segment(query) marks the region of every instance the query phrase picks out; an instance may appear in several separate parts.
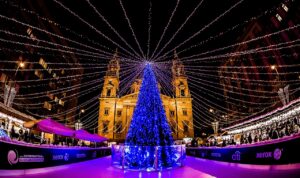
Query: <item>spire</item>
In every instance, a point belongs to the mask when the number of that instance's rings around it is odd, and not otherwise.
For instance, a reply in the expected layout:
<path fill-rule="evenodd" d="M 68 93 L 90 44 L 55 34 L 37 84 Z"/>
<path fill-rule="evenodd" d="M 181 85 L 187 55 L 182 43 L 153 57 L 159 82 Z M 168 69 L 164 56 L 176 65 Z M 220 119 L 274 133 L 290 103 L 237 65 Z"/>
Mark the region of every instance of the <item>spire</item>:
<path fill-rule="evenodd" d="M 118 55 L 118 50 L 116 47 L 116 50 L 111 60 L 109 61 L 108 68 L 106 75 L 109 76 L 114 76 L 119 78 L 119 73 L 120 67 L 119 63 L 120 59 Z"/>
<path fill-rule="evenodd" d="M 116 48 L 113 58 L 114 59 L 118 59 L 119 58 L 118 53 L 118 48 Z"/>
<path fill-rule="evenodd" d="M 177 64 L 179 62 L 180 62 L 178 55 L 176 51 L 176 48 L 174 51 L 174 56 L 172 62 L 173 62 L 173 66 Z"/>
<path fill-rule="evenodd" d="M 174 53 L 174 60 L 177 60 L 178 58 L 178 56 L 175 48 Z"/>
<path fill-rule="evenodd" d="M 173 77 L 185 76 L 185 72 L 183 63 L 180 60 L 177 54 L 176 50 L 174 50 L 174 56 L 172 68 Z"/>

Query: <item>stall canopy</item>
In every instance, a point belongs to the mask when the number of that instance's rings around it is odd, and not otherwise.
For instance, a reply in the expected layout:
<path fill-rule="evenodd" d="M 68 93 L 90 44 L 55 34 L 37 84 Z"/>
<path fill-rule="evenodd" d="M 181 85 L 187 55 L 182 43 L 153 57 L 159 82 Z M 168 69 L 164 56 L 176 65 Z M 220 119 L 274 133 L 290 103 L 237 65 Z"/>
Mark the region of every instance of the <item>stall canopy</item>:
<path fill-rule="evenodd" d="M 75 133 L 75 138 L 82 140 L 84 140 L 94 142 L 102 142 L 106 140 L 107 140 L 107 138 L 100 136 L 96 134 L 91 134 L 88 132 L 82 129 L 81 130 L 77 130 Z"/>
<path fill-rule="evenodd" d="M 59 135 L 63 136 L 67 136 L 72 137 L 74 135 L 75 131 L 67 127 L 62 124 L 55 121 L 50 118 L 49 118 L 42 120 L 36 123 L 37 127 L 40 131 L 50 133 Z"/>
<path fill-rule="evenodd" d="M 109 140 L 105 137 L 101 136 L 97 134 L 93 134 L 94 136 L 100 140 L 102 141 L 100 142 L 104 141 L 106 141 Z"/>

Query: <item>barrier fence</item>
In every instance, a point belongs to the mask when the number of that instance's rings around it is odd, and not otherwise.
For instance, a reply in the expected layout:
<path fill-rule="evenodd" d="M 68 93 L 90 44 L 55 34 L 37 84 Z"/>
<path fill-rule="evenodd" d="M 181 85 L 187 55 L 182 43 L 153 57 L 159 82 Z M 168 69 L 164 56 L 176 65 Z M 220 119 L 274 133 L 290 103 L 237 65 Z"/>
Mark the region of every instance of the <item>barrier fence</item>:
<path fill-rule="evenodd" d="M 24 144 L 19 144 L 10 142 L 0 141 L 0 170 L 28 169 L 35 168 L 42 168 L 46 167 L 62 165 L 84 161 L 102 157 L 106 156 L 111 154 L 111 148 L 106 147 L 100 148 L 90 148 L 86 147 L 86 148 L 67 147 L 43 146 Z"/>
<path fill-rule="evenodd" d="M 123 169 L 134 170 L 142 170 L 153 171 L 165 169 L 169 169 L 183 166 L 185 159 L 186 155 L 185 150 L 185 145 L 159 146 L 134 146 L 116 145 L 112 145 L 112 165 L 119 168 Z"/>
<path fill-rule="evenodd" d="M 219 161 L 228 162 L 241 163 L 245 164 L 268 165 L 276 165 L 285 164 L 300 163 L 300 136 L 299 135 L 295 136 L 291 136 L 286 138 L 255 144 L 243 145 L 238 146 L 220 147 L 204 147 L 190 148 L 192 147 L 186 149 L 186 154 L 190 156 Z"/>

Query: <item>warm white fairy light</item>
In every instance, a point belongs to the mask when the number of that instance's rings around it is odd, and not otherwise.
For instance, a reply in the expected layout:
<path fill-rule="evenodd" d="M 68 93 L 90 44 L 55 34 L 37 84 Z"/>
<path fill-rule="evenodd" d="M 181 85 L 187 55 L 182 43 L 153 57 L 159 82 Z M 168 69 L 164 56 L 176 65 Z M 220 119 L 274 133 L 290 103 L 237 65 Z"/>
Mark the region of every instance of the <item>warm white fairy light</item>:
<path fill-rule="evenodd" d="M 156 55 L 154 55 L 153 59 L 154 57 L 154 59 L 161 54 L 164 49 L 171 43 L 179 32 L 183 29 L 186 24 L 195 13 L 202 4 L 204 0 L 201 0 L 189 15 L 181 25 L 172 36 L 168 41 L 160 50 Z M 177 49 L 175 48 L 172 51 Z"/>
<path fill-rule="evenodd" d="M 16 115 L 21 115 L 21 116 L 30 120 L 37 120 L 34 117 L 27 115 L 12 108 L 8 107 L 7 107 L 2 103 L 0 101 L 0 107 L 4 108 L 8 110 L 13 113 L 18 114 Z M 25 122 L 24 121 L 15 117 L 9 115 L 5 113 L 0 112 L 0 117 L 2 118 L 6 118 L 21 125 Z"/>
<path fill-rule="evenodd" d="M 168 96 L 172 96 L 173 95 L 171 83 L 169 82 L 170 83 L 166 82 L 171 80 L 168 79 L 168 77 L 172 77 L 171 71 L 169 70 L 163 70 L 162 71 L 161 66 L 157 65 L 156 66 L 154 62 L 154 66 L 153 64 L 155 70 L 154 71 L 157 77 L 157 79 L 162 86 L 162 88 L 165 92 L 166 93 L 170 95 Z M 207 126 L 211 124 L 208 122 L 206 122 L 206 118 L 201 120 L 203 122 L 207 124 L 205 125 L 201 123 L 196 120 L 192 121 L 194 122 L 194 127 L 199 129 L 202 127 L 199 127 L 195 124 L 198 124 L 202 126 Z M 182 131 L 185 130 L 174 120 L 176 119 L 171 117 L 171 122 L 172 120 L 174 124 L 175 122 L 175 127 Z M 200 113 L 203 112 L 196 107 L 193 107 L 194 112 L 192 113 L 197 117 L 199 117 L 200 116 L 196 113 Z M 191 126 L 187 125 L 188 128 L 193 129 Z"/>
<path fill-rule="evenodd" d="M 164 28 L 162 35 L 161 35 L 159 40 L 153 52 L 152 53 L 151 57 L 149 58 L 152 59 L 153 59 L 153 55 L 157 53 L 156 52 L 161 43 L 162 39 L 163 39 L 166 32 L 168 28 L 171 23 L 175 13 L 177 10 L 177 8 L 180 2 L 180 0 L 177 0 L 176 4 L 171 14 L 167 24 Z"/>
<path fill-rule="evenodd" d="M 76 94 L 68 95 L 69 96 L 59 98 L 59 100 L 63 101 L 65 104 L 71 101 L 76 97 L 76 98 L 80 98 L 87 95 L 88 94 L 93 92 L 97 90 L 99 91 L 101 88 L 101 84 L 97 85 L 88 89 L 86 92 L 86 90 L 78 92 L 74 93 Z M 18 106 L 25 107 L 28 109 L 29 109 L 33 108 L 30 106 L 39 106 L 44 105 L 44 102 L 37 102 L 33 103 L 25 104 L 21 102 L 16 102 L 19 100 L 29 99 L 33 99 L 33 97 L 27 97 L 29 98 L 23 97 L 22 99 L 16 98 L 14 99 L 17 100 L 13 102 L 14 104 Z M 44 97 L 43 95 L 38 95 L 40 96 L 34 97 L 36 99 Z"/>
<path fill-rule="evenodd" d="M 236 56 L 240 56 L 250 54 L 261 52 L 265 52 L 274 50 L 278 50 L 293 47 L 295 47 L 300 46 L 296 44 L 294 45 L 279 47 L 282 46 L 282 45 L 294 43 L 299 41 L 299 39 L 291 41 L 290 41 L 277 44 L 273 44 L 268 46 L 262 46 L 264 47 L 250 49 L 243 51 L 239 51 L 231 53 L 226 53 L 219 55 L 204 57 L 202 57 L 192 58 L 200 55 L 194 55 L 189 57 L 185 57 L 184 61 L 188 62 L 189 61 L 195 61 L 211 59 L 223 58 L 227 58 Z M 296 27 L 300 27 L 300 23 L 299 25 L 293 26 Z M 228 47 L 225 47 L 222 49 L 226 48 L 226 49 L 231 47 L 227 46 Z M 242 42 L 239 44 L 241 45 L 244 43 Z M 248 40 L 251 41 L 257 41 L 255 40 Z M 263 39 L 261 38 L 256 38 L 259 39 Z M 269 35 L 265 35 L 266 37 Z M 236 45 L 238 44 L 234 44 L 234 46 Z M 274 47 L 276 48 L 273 48 Z"/>
<path fill-rule="evenodd" d="M 206 71 L 203 71 L 203 74 L 201 71 L 201 68 L 200 71 L 201 73 L 197 72 L 193 73 L 189 75 L 189 80 L 191 81 L 190 85 L 194 85 L 197 87 L 199 86 L 206 86 L 205 81 L 203 84 L 203 81 L 201 82 L 200 78 L 194 77 L 192 77 L 198 74 L 200 75 L 198 76 L 205 75 L 204 73 L 206 73 Z M 204 98 L 196 92 L 195 94 L 194 92 L 192 93 L 194 100 L 194 102 L 202 102 L 201 100 L 205 101 L 205 98 Z M 195 111 L 194 114 L 198 113 L 199 111 L 201 114 L 202 115 L 206 115 L 200 110 L 198 111 L 197 107 L 193 107 L 194 111 Z M 255 97 L 261 98 L 259 97 L 267 98 L 271 98 L 270 96 L 268 97 L 262 95 L 258 95 Z M 247 116 L 250 114 L 254 114 L 252 113 L 240 113 L 241 115 L 245 115 L 243 117 Z M 213 91 L 208 91 L 214 93 L 212 93 L 214 96 L 219 94 L 221 98 L 221 96 L 223 96 L 218 93 L 216 93 Z M 210 81 L 210 83 L 206 85 L 208 86 L 214 86 L 214 83 Z M 230 110 L 226 110 L 228 109 L 220 106 L 219 107 L 228 112 L 232 111 Z M 270 107 L 274 105 L 273 101 L 272 103 L 269 103 L 266 105 Z M 216 82 L 215 86 L 216 88 L 220 86 Z M 270 92 L 265 91 L 268 93 L 272 93 L 277 95 L 278 94 L 270 91 Z M 191 67 L 199 68 L 199 66 L 193 66 Z M 232 122 L 230 120 L 232 119 L 228 119 L 228 123 Z M 260 108 L 263 106 L 258 106 L 255 108 Z M 160 76 L 165 76 L 165 74 L 161 74 L 163 75 L 157 75 Z M 189 74 L 189 70 L 188 69 L 186 73 Z M 270 82 L 266 80 L 262 82 Z M 239 100 L 239 101 L 244 102 L 243 100 Z M 190 66 L 186 66 L 187 69 Z M 198 101 L 198 98 L 200 98 L 200 101 Z M 211 104 L 215 104 L 213 101 Z M 212 102 L 208 100 L 207 102 Z M 267 83 L 266 86 L 269 86 Z M 254 104 L 258 104 L 256 103 L 251 103 Z M 204 87 L 204 91 L 206 88 Z M 237 121 L 238 119 L 234 120 Z M 206 104 L 206 102 L 203 103 Z M 227 112 L 223 113 L 226 114 L 226 113 Z M 231 103 L 234 104 L 236 103 Z M 260 102 L 259 105 L 261 104 Z M 210 118 L 212 117 L 207 117 Z M 258 67 L 260 67 L 259 65 Z M 245 90 L 247 90 L 246 88 Z M 254 94 L 253 96 L 255 96 Z M 242 119 L 241 117 L 240 119 Z M 163 69 L 162 70 L 163 72 Z M 298 82 L 299 84 L 299 81 Z M 203 93 L 202 94 L 203 96 Z"/>
<path fill-rule="evenodd" d="M 105 39 L 124 51 L 129 54 L 129 55 L 134 57 L 135 55 L 131 53 L 131 52 L 127 50 L 122 46 L 110 38 L 98 29 L 85 20 L 77 14 L 71 10 L 62 3 L 56 0 L 52 0 L 55 2 L 65 9 L 66 10 L 71 14 L 87 25 L 96 32 L 100 35 Z"/>
<path fill-rule="evenodd" d="M 58 117 L 62 116 L 66 114 L 70 114 L 77 110 L 79 108 L 85 107 L 89 104 L 93 103 L 93 105 L 89 107 L 96 106 L 97 106 L 97 102 L 94 102 L 94 100 L 99 98 L 99 96 L 97 96 L 93 98 L 92 99 L 85 102 L 79 105 L 75 108 L 70 108 L 72 109 L 65 110 L 65 112 L 62 112 L 58 114 L 53 114 L 45 116 L 46 115 L 41 115 L 33 113 L 28 110 L 27 110 L 29 113 L 38 117 Z M 137 76 L 137 74 L 135 74 L 135 76 L 128 75 L 127 77 L 126 77 L 124 81 L 128 80 L 126 78 L 131 79 L 129 80 L 134 80 Z M 84 92 L 82 92 L 84 93 L 80 95 L 85 95 L 87 91 L 88 92 L 91 92 L 89 90 Z M 76 113 L 77 114 L 71 116 L 75 117 L 77 116 L 80 115 Z M 100 86 L 96 86 L 93 88 L 97 88 Z M 120 92 L 123 92 L 124 88 L 123 90 L 120 90 Z M 128 83 L 132 83 L 130 82 L 125 82 Z M 125 89 L 127 89 L 126 86 Z M 15 101 L 14 103 L 16 104 Z"/>
<path fill-rule="evenodd" d="M 271 112 L 261 116 L 259 116 L 256 118 L 251 119 L 247 121 L 224 129 L 224 130 L 228 130 L 228 134 L 235 134 L 249 131 L 255 129 L 260 128 L 265 126 L 269 126 L 275 122 L 278 122 L 285 121 L 292 118 L 300 115 L 300 105 L 299 103 L 300 99 L 297 99 L 285 106 L 277 109 Z M 250 124 L 250 126 L 243 126 L 247 124 Z M 261 120 L 267 120 L 265 121 L 259 121 Z M 238 127 L 239 128 L 234 128 L 234 127 Z M 295 104 L 295 106 L 292 105 Z"/>
<path fill-rule="evenodd" d="M 48 93 L 49 91 L 52 94 L 59 94 L 72 91 L 73 90 L 78 89 L 82 87 L 85 87 L 91 85 L 100 84 L 98 83 L 104 80 L 102 79 L 95 79 L 97 80 L 93 80 L 70 86 L 60 88 L 36 93 L 38 92 L 28 94 L 18 95 L 18 97 L 16 98 L 23 99 L 27 99 L 23 97 L 39 98 L 40 95 L 44 95 Z M 130 68 L 123 71 L 124 74 L 128 74 L 132 72 L 134 67 L 130 67 Z M 105 73 L 105 71 L 101 71 L 101 73 Z M 80 77 L 82 76 L 80 75 L 79 75 Z M 92 73 L 95 74 L 97 73 Z M 96 77 L 98 76 L 93 76 Z M 41 85 L 36 85 L 39 86 Z M 39 96 L 34 96 L 37 95 Z"/>
<path fill-rule="evenodd" d="M 119 3 L 121 7 L 126 20 L 128 24 L 129 28 L 131 31 L 131 33 L 137 45 L 139 50 L 142 55 L 143 58 L 145 58 L 145 55 L 142 49 L 141 48 L 140 44 L 137 38 L 133 28 L 131 24 L 130 20 L 128 16 L 125 8 L 123 4 L 122 0 L 119 0 Z"/>
<path fill-rule="evenodd" d="M 197 47 L 199 47 L 211 41 L 221 37 L 226 34 L 233 31 L 234 30 L 238 28 L 248 24 L 248 23 L 258 19 L 277 10 L 277 7 L 273 7 L 273 8 L 267 10 L 256 16 L 252 16 L 252 17 L 246 20 L 241 23 L 235 25 L 231 27 L 224 31 L 222 31 L 217 34 L 213 36 L 208 37 L 207 39 L 202 41 L 195 45 L 193 45 L 189 47 L 182 50 L 178 51 L 178 54 L 180 54 L 187 51 Z"/>
<path fill-rule="evenodd" d="M 232 48 L 238 46 L 243 45 L 257 41 L 262 40 L 266 38 L 278 35 L 284 32 L 287 32 L 300 27 L 300 24 L 296 24 L 296 25 L 285 28 L 281 30 L 256 37 L 246 41 L 240 42 L 234 44 L 219 48 L 211 50 L 197 54 L 192 55 L 183 57 L 182 58 L 181 60 L 186 61 L 195 61 L 199 60 L 200 59 L 202 59 L 205 60 L 209 58 L 201 58 L 200 56 L 206 55 L 217 52 Z M 168 53 L 172 52 L 173 51 L 169 51 Z M 194 60 L 192 59 L 197 59 L 197 60 Z M 180 54 L 180 53 L 181 52 L 177 53 Z M 176 49 L 178 48 L 173 48 Z M 165 58 L 160 58 L 163 59 Z M 226 57 L 228 57 L 227 55 Z"/>
<path fill-rule="evenodd" d="M 147 49 L 146 58 L 149 59 L 149 56 L 151 44 L 150 45 L 151 41 L 151 36 L 152 20 L 152 3 L 150 0 L 149 4 L 148 17 L 148 30 Z"/>
<path fill-rule="evenodd" d="M 16 24 L 20 24 L 20 25 L 28 27 L 33 29 L 44 33 L 48 35 L 56 37 L 60 39 L 65 40 L 73 44 L 75 44 L 86 48 L 95 50 L 96 51 L 102 52 L 104 51 L 87 45 L 68 38 L 66 38 L 62 36 L 55 34 L 45 30 L 31 25 L 20 21 L 13 18 L 10 18 L 3 15 L 0 15 L 0 18 L 2 18 L 9 21 L 15 22 Z M 111 54 L 113 54 L 112 52 Z"/>
<path fill-rule="evenodd" d="M 242 56 L 255 53 L 264 53 L 270 51 L 299 47 L 297 40 L 262 47 L 239 51 L 232 53 L 224 51 L 230 48 L 253 42 L 262 40 L 268 37 L 299 28 L 299 24 L 273 33 L 267 34 L 250 40 L 207 51 L 189 56 L 182 55 L 181 59 L 184 63 L 190 86 L 194 88 L 199 88 L 200 92 L 191 91 L 193 98 L 194 117 L 204 119 L 199 122 L 195 120 L 195 127 L 202 126 L 208 126 L 215 116 L 213 112 L 209 112 L 207 108 L 215 108 L 215 111 L 223 115 L 233 111 L 214 101 L 208 100 L 204 95 L 212 97 L 220 101 L 222 100 L 222 92 L 213 91 L 225 85 L 217 83 L 218 76 L 210 74 L 210 72 L 219 69 L 215 66 L 201 65 L 207 63 L 219 62 L 225 58 L 237 56 L 241 56 L 240 61 L 246 61 Z M 29 27 L 32 29 L 66 41 L 71 44 L 68 46 L 58 44 L 60 51 L 55 48 L 56 43 L 46 41 L 36 38 L 39 44 L 21 43 L 21 38 L 31 39 L 26 36 L 8 31 L 0 31 L 8 35 L 18 37 L 16 41 L 4 39 L 16 46 L 28 45 L 48 52 L 56 51 L 68 54 L 76 54 L 82 66 L 87 73 L 80 75 L 75 73 L 59 78 L 68 81 L 72 81 L 79 77 L 89 81 L 70 87 L 64 87 L 57 90 L 50 91 L 59 94 L 63 92 L 70 92 L 76 89 L 83 88 L 80 92 L 65 97 L 66 101 L 74 97 L 84 97 L 88 94 L 97 90 L 101 90 L 101 83 L 104 79 L 93 79 L 104 74 L 106 67 L 106 63 L 113 56 L 113 51 L 102 42 L 99 43 L 83 36 L 49 19 L 39 16 L 35 11 L 28 11 L 28 13 L 63 29 L 82 39 L 86 39 L 93 46 L 58 35 L 52 33 L 6 16 L 0 15 L 0 18 L 13 22 L 18 25 Z M 126 41 L 97 9 L 89 0 L 86 0 L 88 4 L 119 38 L 125 45 L 118 44 L 86 21 L 73 11 L 61 3 L 55 0 L 59 4 L 66 10 L 81 21 L 86 24 L 111 43 L 120 48 L 120 54 L 122 67 L 120 72 L 122 89 L 119 92 L 120 95 L 125 94 L 132 83 L 140 74 L 142 70 L 141 63 L 141 56 L 145 57 L 126 11 L 126 10 L 121 0 L 120 3 L 122 10 L 138 48 L 137 50 L 130 46 Z M 151 9 L 151 5 L 148 12 L 148 36 L 146 57 L 150 61 L 164 61 L 162 62 L 153 62 L 157 79 L 162 87 L 162 92 L 170 96 L 174 95 L 171 83 L 172 73 L 169 71 L 172 57 L 166 58 L 169 52 L 161 54 L 185 25 L 193 15 L 194 11 L 192 13 L 180 27 L 166 44 L 162 44 L 163 48 L 159 48 L 163 38 L 168 28 L 172 21 L 180 0 L 177 0 L 176 5 L 162 34 L 154 51 L 150 55 L 150 46 L 153 41 L 150 36 L 151 28 Z M 190 45 L 183 45 L 197 36 L 202 32 L 220 19 L 243 1 L 238 1 L 237 3 L 194 34 L 179 44 L 175 44 L 176 48 L 184 48 L 179 53 L 186 51 L 192 48 L 198 47 L 208 41 L 217 39 L 227 32 L 247 23 L 248 21 L 236 25 L 231 28 L 206 39 L 203 43 L 197 41 Z M 233 83 L 248 81 L 252 85 L 269 86 L 272 81 L 267 79 L 243 78 L 232 78 L 229 74 L 245 74 L 241 71 L 235 71 L 241 66 L 228 66 L 228 70 L 223 72 L 228 75 L 221 78 L 224 79 L 231 79 Z M 95 97 L 83 103 L 87 113 L 84 118 L 84 123 L 86 128 L 92 128 L 97 123 L 97 98 Z M 239 103 L 250 104 L 255 108 L 263 107 L 267 109 L 272 107 L 276 103 L 264 102 L 257 103 L 249 101 L 244 101 L 237 97 L 227 102 L 236 105 Z M 241 93 L 242 96 L 258 98 L 271 98 L 277 95 L 276 91 L 258 91 L 259 94 L 251 94 Z M 18 103 L 19 99 L 26 99 L 30 98 L 35 99 L 43 97 L 46 93 L 38 92 L 24 95 L 17 95 L 15 104 L 19 106 L 25 106 L 24 104 Z M 52 79 L 32 80 L 35 83 L 27 85 L 31 80 L 16 81 L 25 85 L 20 87 L 25 88 L 45 86 L 44 82 Z M 294 88 L 290 90 L 290 95 L 297 91 L 297 87 L 300 82 L 298 78 L 289 80 L 283 79 L 276 82 L 289 82 Z M 279 64 L 275 64 L 278 75 L 284 76 L 297 74 L 297 72 L 288 72 L 280 69 Z M 241 117 L 228 118 L 228 123 L 238 120 L 253 113 L 249 113 L 240 112 Z M 67 110 L 61 114 L 71 113 L 72 117 L 76 117 L 79 114 L 73 114 L 80 106 Z M 66 65 L 64 70 L 73 70 L 80 69 L 81 67 Z M 244 66 L 248 68 L 266 69 L 271 66 Z M 269 72 L 253 72 L 248 75 L 269 75 Z M 36 108 L 40 103 L 27 104 L 29 110 Z M 255 89 L 242 87 L 241 92 L 248 92 L 255 91 Z M 31 54 L 24 50 L 14 49 L 16 53 Z M 296 67 L 298 64 L 288 66 L 280 65 L 281 68 Z M 23 69 L 24 72 L 33 71 L 37 69 Z M 14 71 L 15 69 L 6 68 L 2 71 Z M 282 58 L 288 54 L 275 55 Z M 58 66 L 53 66 L 54 70 L 60 70 Z M 228 92 L 234 94 L 239 94 L 234 90 Z M 25 8 L 15 6 L 25 12 Z M 54 114 L 50 116 L 61 116 L 58 114 Z M 220 119 L 221 124 L 226 122 Z M 39 51 L 35 54 L 42 55 Z M 98 44 L 102 47 L 98 50 Z M 238 88 L 232 85 L 233 89 Z M 203 2 L 199 1 L 199 6 Z M 298 54 L 295 51 L 294 56 Z M 254 60 L 259 60 L 263 57 L 256 59 Z M 102 61 L 106 61 L 100 65 Z M 160 49 L 158 53 L 155 52 Z"/>
<path fill-rule="evenodd" d="M 125 44 L 127 46 L 133 51 L 135 55 L 139 56 L 139 55 L 129 43 L 128 45 L 128 43 L 118 32 L 108 21 L 97 9 L 89 0 L 86 0 L 87 2 L 97 14 L 109 27 Z"/>
<path fill-rule="evenodd" d="M 173 48 L 169 51 L 167 53 L 171 51 L 173 51 L 177 49 L 191 40 L 200 34 L 200 33 L 208 28 L 216 22 L 221 18 L 228 14 L 231 10 L 235 8 L 243 2 L 245 0 L 241 0 L 239 1 L 233 5 L 228 9 L 213 20 L 198 31 L 189 37 L 181 43 L 177 45 L 177 46 Z M 165 45 L 162 49 L 163 49 L 167 46 Z M 161 52 L 157 53 L 160 54 L 160 53 Z"/>
<path fill-rule="evenodd" d="M 23 7 L 15 5 L 15 4 L 8 2 L 10 1 L 5 1 L 5 3 L 6 3 L 12 7 L 17 8 L 14 10 L 20 10 L 29 14 L 32 15 L 40 20 L 41 20 L 59 28 L 80 38 L 86 40 L 91 43 L 101 47 L 102 48 L 111 52 L 112 55 L 114 51 L 114 49 L 111 49 L 108 47 L 93 40 L 82 34 L 80 34 L 63 25 L 60 24 L 46 17 L 39 15 L 37 12 L 29 10 Z"/>
<path fill-rule="evenodd" d="M 101 57 L 111 57 L 111 55 L 107 55 L 107 54 L 105 55 L 101 54 L 98 52 L 94 52 L 80 49 L 76 48 L 63 45 L 56 43 L 51 42 L 39 39 L 36 39 L 36 41 L 40 43 L 47 44 L 51 45 L 57 48 L 57 47 L 61 47 L 67 49 L 66 51 L 69 50 L 74 51 L 78 51 L 85 54 L 95 55 L 96 58 L 96 56 Z M 27 36 L 23 35 L 22 35 L 8 31 L 4 30 L 0 30 L 0 33 L 3 33 L 10 36 L 13 36 L 29 40 L 31 40 L 31 38 Z"/>

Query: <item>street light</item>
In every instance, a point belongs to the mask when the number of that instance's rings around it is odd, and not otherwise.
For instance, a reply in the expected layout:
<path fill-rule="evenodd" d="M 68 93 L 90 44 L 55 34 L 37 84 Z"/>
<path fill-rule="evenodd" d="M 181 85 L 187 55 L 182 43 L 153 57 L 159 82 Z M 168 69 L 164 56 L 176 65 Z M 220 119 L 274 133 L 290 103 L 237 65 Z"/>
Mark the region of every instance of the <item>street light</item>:
<path fill-rule="evenodd" d="M 276 65 L 272 65 L 271 68 L 271 69 L 276 71 L 277 76 L 276 77 L 276 81 L 277 79 L 280 83 L 279 82 L 279 86 L 278 89 L 279 87 L 278 94 L 280 99 L 283 105 L 286 105 L 289 101 L 289 94 L 288 89 L 289 85 L 287 85 L 283 88 L 279 88 L 284 85 L 280 81 L 280 78 Z"/>
<path fill-rule="evenodd" d="M 82 125 L 80 118 L 81 120 L 81 113 L 82 115 L 85 111 L 85 109 L 81 109 L 79 113 L 79 117 L 76 123 L 75 124 L 75 130 L 79 130 L 82 129 L 83 123 Z"/>
<path fill-rule="evenodd" d="M 271 69 L 276 71 L 277 75 L 279 75 L 276 65 L 271 65 Z"/>
<path fill-rule="evenodd" d="M 16 79 L 17 73 L 19 69 L 20 68 L 24 68 L 25 66 L 25 62 L 21 61 L 18 63 L 18 66 L 16 70 L 15 75 L 14 76 L 16 81 Z"/>
<path fill-rule="evenodd" d="M 222 115 L 222 117 L 226 122 L 226 126 L 228 126 L 228 116 L 226 115 Z M 225 125 L 225 124 L 224 123 L 224 125 Z"/>
<path fill-rule="evenodd" d="M 21 61 L 18 63 L 18 66 L 14 75 L 14 81 L 13 86 L 9 86 L 9 82 L 8 85 L 9 89 L 5 104 L 5 105 L 9 107 L 10 105 L 9 101 L 11 96 L 12 91 L 11 91 L 13 87 L 15 90 L 16 83 L 16 79 L 18 71 L 20 67 L 23 68 L 25 67 L 25 62 Z"/>
<path fill-rule="evenodd" d="M 25 68 L 25 62 L 21 61 L 19 64 L 19 67 L 23 68 L 24 66 Z"/>
<path fill-rule="evenodd" d="M 219 110 L 215 111 L 212 107 L 211 109 L 210 107 L 209 112 L 213 114 L 214 121 L 212 122 L 211 122 L 213 130 L 214 130 L 214 134 L 217 134 L 218 132 L 219 126 L 219 122 L 216 117 L 218 117 L 219 112 L 217 111 Z"/>
<path fill-rule="evenodd" d="M 273 65 L 271 67 L 272 70 L 276 69 L 276 67 L 277 66 Z"/>

